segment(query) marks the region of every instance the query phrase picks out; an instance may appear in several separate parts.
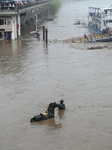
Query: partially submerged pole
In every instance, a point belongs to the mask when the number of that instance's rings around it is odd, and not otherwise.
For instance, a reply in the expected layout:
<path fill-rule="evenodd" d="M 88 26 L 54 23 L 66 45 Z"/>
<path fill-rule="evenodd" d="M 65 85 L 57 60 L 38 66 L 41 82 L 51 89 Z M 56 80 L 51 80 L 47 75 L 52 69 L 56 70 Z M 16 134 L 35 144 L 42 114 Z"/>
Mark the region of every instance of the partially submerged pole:
<path fill-rule="evenodd" d="M 48 29 L 45 29 L 46 35 L 46 44 L 48 44 Z"/>
<path fill-rule="evenodd" d="M 36 14 L 36 33 L 37 31 L 37 22 L 38 16 Z"/>
<path fill-rule="evenodd" d="M 45 26 L 43 26 L 43 42 L 45 39 Z"/>

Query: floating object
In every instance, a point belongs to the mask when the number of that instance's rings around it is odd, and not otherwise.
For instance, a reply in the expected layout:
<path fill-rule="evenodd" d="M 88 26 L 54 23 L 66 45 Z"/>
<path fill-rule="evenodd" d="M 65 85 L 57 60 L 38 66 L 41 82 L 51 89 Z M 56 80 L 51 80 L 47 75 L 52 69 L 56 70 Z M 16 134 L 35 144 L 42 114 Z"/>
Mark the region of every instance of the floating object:
<path fill-rule="evenodd" d="M 7 42 L 8 42 L 8 39 L 4 40 Z"/>
<path fill-rule="evenodd" d="M 30 34 L 35 34 L 40 31 L 38 30 L 36 31 L 31 31 Z"/>
<path fill-rule="evenodd" d="M 81 24 L 80 20 L 76 20 L 74 24 L 75 25 L 80 25 Z"/>

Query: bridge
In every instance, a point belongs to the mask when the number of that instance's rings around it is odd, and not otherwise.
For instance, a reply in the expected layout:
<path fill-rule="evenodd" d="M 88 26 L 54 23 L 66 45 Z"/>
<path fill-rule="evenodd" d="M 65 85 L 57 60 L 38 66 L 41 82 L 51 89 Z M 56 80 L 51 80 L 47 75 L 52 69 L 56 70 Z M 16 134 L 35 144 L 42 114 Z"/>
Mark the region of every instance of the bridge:
<path fill-rule="evenodd" d="M 21 28 L 26 22 L 27 21 L 33 18 L 34 19 L 35 17 L 35 22 L 37 25 L 38 17 L 44 19 L 47 14 L 48 16 L 49 12 L 50 0 L 40 0 L 35 2 L 29 3 L 20 4 L 13 2 L 12 4 L 8 3 L 8 5 L 3 3 L 3 4 L 0 5 L 0 39 L 6 39 L 6 38 L 14 40 L 21 36 Z"/>

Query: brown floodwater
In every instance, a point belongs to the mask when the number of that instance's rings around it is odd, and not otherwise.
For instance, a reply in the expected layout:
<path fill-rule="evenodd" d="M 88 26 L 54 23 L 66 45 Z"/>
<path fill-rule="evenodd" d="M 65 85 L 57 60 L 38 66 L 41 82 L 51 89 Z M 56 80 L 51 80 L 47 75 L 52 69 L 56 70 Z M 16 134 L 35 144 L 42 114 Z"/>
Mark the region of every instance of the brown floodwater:
<path fill-rule="evenodd" d="M 82 22 L 86 22 L 87 12 L 87 8 L 96 2 L 92 0 L 90 2 L 86 0 L 79 1 L 71 0 L 71 1 L 63 3 L 57 14 L 52 22 L 44 22 L 49 31 L 48 33 L 49 43 L 47 47 L 42 40 L 42 34 L 41 32 L 40 42 L 34 35 L 27 33 L 18 40 L 5 42 L 6 41 L 0 41 L 0 120 L 0 150 L 46 150 L 101 150 L 112 150 L 112 95 L 112 43 L 65 43 L 56 41 L 56 39 L 62 40 L 85 34 L 91 34 L 86 27 L 73 25 L 76 18 L 81 19 Z M 62 97 L 65 101 L 66 109 L 58 111 L 58 109 L 55 110 L 55 118 L 34 124 L 30 124 L 30 118 L 36 114 L 44 111 L 50 102 L 58 102 Z M 104 46 L 102 49 L 88 50 L 89 47 L 93 47 Z M 104 4 L 111 1 L 107 0 Z"/>

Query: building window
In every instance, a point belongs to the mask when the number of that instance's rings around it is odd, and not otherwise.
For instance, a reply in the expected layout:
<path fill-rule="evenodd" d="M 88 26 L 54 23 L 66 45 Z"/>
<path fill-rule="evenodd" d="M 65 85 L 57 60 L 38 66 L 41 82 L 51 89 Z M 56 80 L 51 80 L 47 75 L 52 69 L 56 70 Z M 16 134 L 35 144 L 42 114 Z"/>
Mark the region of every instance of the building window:
<path fill-rule="evenodd" d="M 6 25 L 7 24 L 6 19 L 0 19 L 0 25 Z"/>

